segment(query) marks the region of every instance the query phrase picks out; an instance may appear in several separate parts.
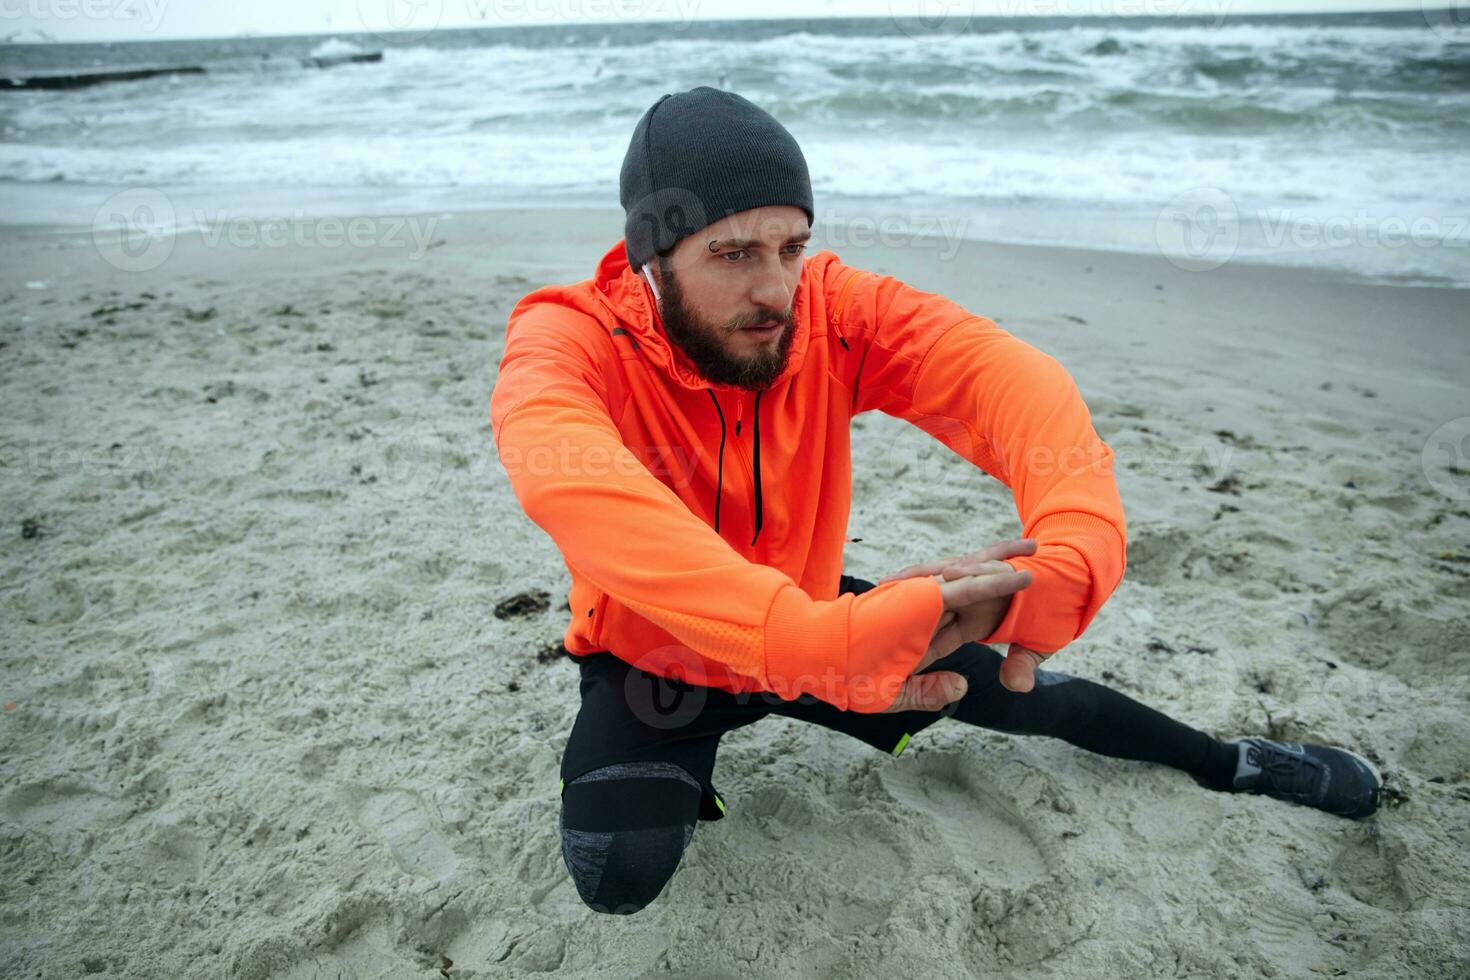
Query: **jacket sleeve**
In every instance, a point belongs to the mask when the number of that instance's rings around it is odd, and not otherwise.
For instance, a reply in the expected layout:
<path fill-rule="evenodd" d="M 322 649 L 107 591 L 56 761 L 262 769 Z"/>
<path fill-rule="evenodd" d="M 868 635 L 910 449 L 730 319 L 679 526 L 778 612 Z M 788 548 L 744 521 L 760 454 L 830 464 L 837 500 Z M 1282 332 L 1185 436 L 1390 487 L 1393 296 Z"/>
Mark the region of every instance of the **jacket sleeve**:
<path fill-rule="evenodd" d="M 846 593 L 835 600 L 814 600 L 783 571 L 745 559 L 700 518 L 625 445 L 616 426 L 593 354 L 582 345 L 602 327 L 576 311 L 545 303 L 538 309 L 513 311 L 490 409 L 495 445 L 516 497 L 531 520 L 550 535 L 569 567 L 611 597 L 674 636 L 680 643 L 790 701 L 805 692 L 845 710 L 876 713 L 891 704 L 922 656 L 943 611 L 938 583 L 929 577 L 887 584 L 858 596 Z"/>
<path fill-rule="evenodd" d="M 1126 521 L 1113 470 L 1113 451 L 1096 433 L 1087 407 L 1074 380 L 1058 361 L 949 299 L 914 288 L 898 280 L 833 262 L 824 278 L 834 310 L 834 324 L 862 359 L 853 380 L 853 413 L 875 409 L 913 423 L 1010 488 L 1025 536 L 1038 540 L 1036 554 L 1007 560 L 1015 569 L 1032 571 L 1032 584 L 1012 597 L 1008 612 L 986 643 L 1016 643 L 1047 654 L 1080 637 L 1122 578 L 1126 563 Z"/>

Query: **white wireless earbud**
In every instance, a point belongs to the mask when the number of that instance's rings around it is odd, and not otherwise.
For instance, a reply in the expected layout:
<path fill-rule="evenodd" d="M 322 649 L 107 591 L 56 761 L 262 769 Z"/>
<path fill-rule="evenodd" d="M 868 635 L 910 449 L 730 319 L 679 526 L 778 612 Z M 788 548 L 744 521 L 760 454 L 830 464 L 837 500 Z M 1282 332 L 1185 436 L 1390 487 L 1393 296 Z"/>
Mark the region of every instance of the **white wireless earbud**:
<path fill-rule="evenodd" d="M 644 263 L 642 267 L 642 272 L 645 278 L 648 282 L 653 292 L 656 301 L 661 301 L 658 288 L 650 272 L 650 263 Z"/>

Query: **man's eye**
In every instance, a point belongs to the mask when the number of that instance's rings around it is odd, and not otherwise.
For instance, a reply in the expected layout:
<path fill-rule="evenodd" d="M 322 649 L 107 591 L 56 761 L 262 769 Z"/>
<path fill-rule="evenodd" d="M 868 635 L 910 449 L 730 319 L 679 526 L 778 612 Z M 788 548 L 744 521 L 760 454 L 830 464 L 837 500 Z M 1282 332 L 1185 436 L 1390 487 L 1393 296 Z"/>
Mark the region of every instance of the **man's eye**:
<path fill-rule="evenodd" d="M 728 259 L 732 256 L 743 256 L 745 250 L 733 250 L 731 251 L 720 254 L 723 259 Z M 735 262 L 731 262 L 728 264 L 736 264 Z"/>
<path fill-rule="evenodd" d="M 795 243 L 786 247 L 793 249 L 795 250 L 788 253 L 790 255 L 800 255 L 805 250 L 806 246 L 804 243 Z"/>

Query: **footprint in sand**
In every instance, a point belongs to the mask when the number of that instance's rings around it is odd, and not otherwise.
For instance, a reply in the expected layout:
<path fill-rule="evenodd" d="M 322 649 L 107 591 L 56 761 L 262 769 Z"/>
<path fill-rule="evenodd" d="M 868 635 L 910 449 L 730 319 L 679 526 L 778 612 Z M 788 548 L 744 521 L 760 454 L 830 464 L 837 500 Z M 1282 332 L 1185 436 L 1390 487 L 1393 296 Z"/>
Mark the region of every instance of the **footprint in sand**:
<path fill-rule="evenodd" d="M 79 782 L 63 777 L 49 777 L 15 786 L 0 801 L 0 813 L 26 830 L 50 833 L 104 829 L 119 825 L 127 819 L 130 807 L 126 801 L 102 794 Z"/>
<path fill-rule="evenodd" d="M 459 859 L 443 836 L 434 826 L 428 811 L 415 792 L 401 790 L 391 790 L 369 796 L 358 808 L 358 819 L 363 828 L 377 837 L 386 845 L 403 871 L 409 874 L 433 880 L 444 880 L 454 874 L 458 867 Z"/>
<path fill-rule="evenodd" d="M 990 887 L 1023 888 L 1048 877 L 1052 865 L 1023 818 L 1015 811 L 1003 790 L 974 773 L 971 761 L 958 753 L 927 753 L 882 769 L 880 776 L 883 786 L 897 801 L 924 815 L 952 853 L 954 864 L 971 878 Z"/>
<path fill-rule="evenodd" d="M 799 793 L 774 784 L 751 791 L 739 805 L 740 820 L 731 822 L 729 846 L 738 853 L 767 855 L 767 861 L 781 862 L 804 882 L 814 895 L 825 896 L 824 922 L 835 934 L 850 934 L 881 922 L 890 914 L 897 888 L 909 878 L 911 860 L 897 844 L 900 830 L 879 814 L 854 808 L 833 820 Z M 772 887 L 770 879 L 751 884 L 752 891 Z M 754 873 L 767 876 L 768 863 L 758 861 Z M 854 850 L 854 841 L 862 841 L 861 853 Z"/>
<path fill-rule="evenodd" d="M 1164 585 L 1175 576 L 1193 544 L 1191 535 L 1182 529 L 1161 527 L 1139 526 L 1130 537 L 1127 546 L 1127 574 L 1130 581 L 1148 585 Z"/>
<path fill-rule="evenodd" d="M 1323 907 L 1313 892 L 1261 885 L 1260 867 L 1247 861 L 1230 861 L 1228 867 L 1218 868 L 1210 884 L 1229 890 L 1239 903 L 1239 909 L 1215 908 L 1209 916 L 1217 922 L 1231 924 L 1226 928 L 1250 936 L 1250 953 L 1277 963 L 1290 962 L 1314 973 L 1333 975 L 1328 966 L 1341 953 L 1341 949 L 1324 941 L 1324 927 L 1317 921 Z M 1175 910 L 1161 907 L 1157 900 L 1141 896 L 1148 906 L 1131 910 L 1148 928 L 1165 929 L 1173 922 L 1159 917 L 1178 914 Z"/>
<path fill-rule="evenodd" d="M 1336 590 L 1312 601 L 1312 619 L 1316 633 L 1336 656 L 1365 669 L 1386 671 L 1414 687 L 1424 686 L 1427 678 L 1456 678 L 1462 676 L 1470 662 L 1470 627 L 1446 601 L 1431 612 L 1421 611 L 1370 586 Z M 1447 585 L 1438 592 L 1442 600 L 1453 600 L 1453 586 Z"/>
<path fill-rule="evenodd" d="M 1151 851 L 1175 850 L 1188 853 L 1208 848 L 1225 818 L 1225 809 L 1219 801 L 1212 798 L 1200 798 L 1187 808 L 1180 807 L 1173 796 L 1160 798 L 1143 797 L 1137 800 L 1134 807 L 1127 817 L 1128 822 L 1141 840 L 1146 840 Z"/>
<path fill-rule="evenodd" d="M 914 808 L 941 839 L 951 866 L 973 889 L 970 935 L 975 949 L 993 950 L 997 963 L 988 958 L 968 964 L 972 974 L 992 974 L 997 966 L 1008 968 L 1043 963 L 1083 939 L 1096 924 L 1096 910 L 1077 901 L 1081 885 L 1062 870 L 1058 839 L 1051 830 L 1038 830 L 1033 822 L 1042 818 L 1041 811 L 1032 812 L 1003 781 L 987 778 L 983 765 L 964 752 L 932 752 L 881 770 L 880 781 L 897 802 Z M 1066 812 L 1070 802 L 1051 785 L 1040 789 L 1051 810 Z"/>
<path fill-rule="evenodd" d="M 1416 901 L 1431 890 L 1425 882 L 1417 880 L 1422 874 L 1416 866 L 1407 861 L 1410 848 L 1401 840 L 1389 839 L 1374 825 L 1362 830 L 1338 855 L 1332 865 L 1332 876 L 1357 900 L 1384 910 L 1402 912 L 1412 909 Z"/>

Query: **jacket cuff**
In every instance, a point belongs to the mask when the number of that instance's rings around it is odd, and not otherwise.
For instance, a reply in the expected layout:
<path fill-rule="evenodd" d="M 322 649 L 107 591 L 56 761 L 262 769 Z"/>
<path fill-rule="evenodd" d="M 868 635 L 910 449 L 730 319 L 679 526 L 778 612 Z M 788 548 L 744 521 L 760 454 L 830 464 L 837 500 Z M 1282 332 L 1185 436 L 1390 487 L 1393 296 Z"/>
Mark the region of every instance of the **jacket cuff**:
<path fill-rule="evenodd" d="M 891 705 L 922 657 L 942 613 L 942 597 L 938 583 L 930 576 L 888 582 L 860 595 L 847 594 L 826 602 L 816 602 L 795 584 L 782 589 L 774 600 L 765 626 L 766 654 L 764 686 L 787 701 L 807 693 L 840 709 L 866 713 L 879 712 Z"/>
<path fill-rule="evenodd" d="M 1063 513 L 1044 518 L 1027 536 L 1038 539 L 1037 554 L 1005 559 L 1016 571 L 1030 570 L 1034 578 L 1030 586 L 1013 595 L 1007 613 L 994 632 L 980 641 L 988 645 L 1016 643 L 1041 653 L 1052 653 L 1080 637 L 1122 578 L 1127 559 L 1123 536 L 1114 524 L 1088 513 Z"/>

